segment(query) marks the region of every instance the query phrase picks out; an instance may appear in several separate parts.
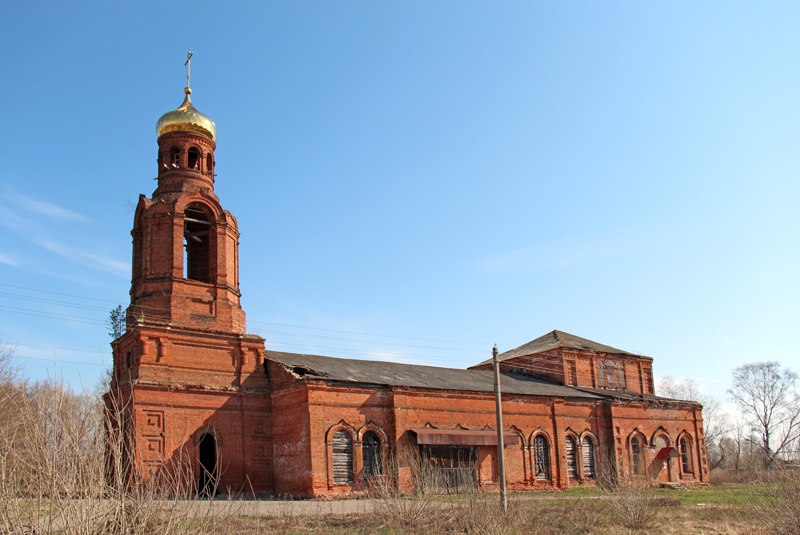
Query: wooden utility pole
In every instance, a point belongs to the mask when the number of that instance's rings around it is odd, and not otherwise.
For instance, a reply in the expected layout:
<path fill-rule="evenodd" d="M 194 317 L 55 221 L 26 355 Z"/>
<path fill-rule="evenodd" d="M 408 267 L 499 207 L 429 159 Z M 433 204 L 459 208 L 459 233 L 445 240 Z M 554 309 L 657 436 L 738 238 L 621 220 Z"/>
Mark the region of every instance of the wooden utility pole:
<path fill-rule="evenodd" d="M 494 385 L 496 404 L 496 420 L 498 440 L 498 465 L 500 489 L 500 495 L 501 509 L 505 514 L 507 511 L 506 480 L 504 462 L 504 443 L 502 415 L 500 380 L 498 352 L 496 344 L 493 348 Z"/>

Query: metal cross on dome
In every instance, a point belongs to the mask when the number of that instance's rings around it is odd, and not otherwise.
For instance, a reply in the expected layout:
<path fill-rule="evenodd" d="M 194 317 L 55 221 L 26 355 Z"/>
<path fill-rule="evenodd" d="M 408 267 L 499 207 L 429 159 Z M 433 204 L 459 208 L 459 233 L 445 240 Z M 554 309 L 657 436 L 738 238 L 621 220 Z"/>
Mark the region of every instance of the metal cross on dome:
<path fill-rule="evenodd" d="M 193 56 L 193 52 L 192 51 L 188 51 L 187 58 L 185 65 L 187 68 L 187 81 L 186 88 L 190 87 L 190 65 L 191 57 Z"/>

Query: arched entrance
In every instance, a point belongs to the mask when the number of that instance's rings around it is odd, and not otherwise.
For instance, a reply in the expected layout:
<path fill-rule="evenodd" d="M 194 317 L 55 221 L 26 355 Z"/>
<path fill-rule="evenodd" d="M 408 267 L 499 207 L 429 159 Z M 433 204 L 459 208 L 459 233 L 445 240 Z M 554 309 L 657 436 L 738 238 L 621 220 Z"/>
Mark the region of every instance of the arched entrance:
<path fill-rule="evenodd" d="M 199 465 L 200 471 L 198 483 L 198 495 L 203 496 L 211 497 L 215 494 L 218 481 L 217 460 L 217 446 L 215 437 L 211 433 L 206 433 L 201 436 L 198 447 L 199 451 Z"/>
<path fill-rule="evenodd" d="M 670 451 L 669 440 L 665 435 L 659 435 L 653 442 L 653 444 L 656 454 L 653 464 L 653 469 L 655 477 L 659 482 L 667 482 L 671 481 Z"/>

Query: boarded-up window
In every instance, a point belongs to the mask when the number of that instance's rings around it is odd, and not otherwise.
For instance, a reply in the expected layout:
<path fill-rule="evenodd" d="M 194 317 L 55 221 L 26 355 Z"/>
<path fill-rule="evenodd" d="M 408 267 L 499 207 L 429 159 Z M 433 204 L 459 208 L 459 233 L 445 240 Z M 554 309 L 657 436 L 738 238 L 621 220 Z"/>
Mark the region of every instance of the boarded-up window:
<path fill-rule="evenodd" d="M 625 374 L 624 363 L 621 362 L 617 364 L 617 384 L 618 388 L 626 388 L 627 383 Z"/>
<path fill-rule="evenodd" d="M 566 455 L 568 476 L 573 479 L 577 478 L 577 449 L 575 441 L 571 436 L 567 436 L 566 441 Z"/>
<path fill-rule="evenodd" d="M 574 361 L 567 361 L 568 380 L 570 385 L 574 386 L 578 386 L 578 380 L 576 362 Z"/>
<path fill-rule="evenodd" d="M 380 439 L 376 433 L 369 431 L 364 434 L 362 440 L 363 464 L 363 476 L 367 482 L 382 473 L 382 467 L 380 447 Z"/>
<path fill-rule="evenodd" d="M 611 388 L 626 388 L 626 379 L 624 365 L 621 361 L 618 363 L 611 359 L 598 361 L 598 384 L 600 387 Z"/>
<path fill-rule="evenodd" d="M 594 444 L 588 436 L 584 436 L 581 443 L 584 478 L 595 478 L 595 459 Z"/>
<path fill-rule="evenodd" d="M 534 451 L 535 473 L 535 479 L 542 481 L 550 481 L 550 471 L 549 446 L 546 438 L 542 435 L 537 435 L 534 440 Z"/>
<path fill-rule="evenodd" d="M 353 484 L 353 471 L 352 438 L 347 431 L 340 429 L 333 434 L 332 441 L 333 484 L 342 485 L 349 485 Z"/>

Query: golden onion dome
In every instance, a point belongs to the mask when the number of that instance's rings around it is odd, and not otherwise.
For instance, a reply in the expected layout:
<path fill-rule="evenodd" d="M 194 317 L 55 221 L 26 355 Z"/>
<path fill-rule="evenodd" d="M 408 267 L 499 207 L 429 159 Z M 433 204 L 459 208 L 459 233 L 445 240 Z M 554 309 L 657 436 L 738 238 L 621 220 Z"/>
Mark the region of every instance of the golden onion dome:
<path fill-rule="evenodd" d="M 216 127 L 214 122 L 207 116 L 199 112 L 192 104 L 190 99 L 191 89 L 187 86 L 184 91 L 186 96 L 183 103 L 175 110 L 165 113 L 158 121 L 156 127 L 157 135 L 160 136 L 168 132 L 181 131 L 197 132 L 208 136 L 215 141 L 216 135 Z"/>

